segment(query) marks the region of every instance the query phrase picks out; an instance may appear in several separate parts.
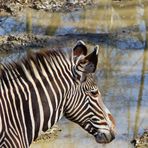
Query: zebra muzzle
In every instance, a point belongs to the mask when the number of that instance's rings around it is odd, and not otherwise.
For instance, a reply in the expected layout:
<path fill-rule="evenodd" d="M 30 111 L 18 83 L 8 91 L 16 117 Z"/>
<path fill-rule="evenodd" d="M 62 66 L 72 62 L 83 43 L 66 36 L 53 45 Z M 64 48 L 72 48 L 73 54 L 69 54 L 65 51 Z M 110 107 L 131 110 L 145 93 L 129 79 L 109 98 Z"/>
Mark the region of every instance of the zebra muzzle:
<path fill-rule="evenodd" d="M 101 129 L 94 135 L 97 143 L 101 143 L 105 144 L 106 143 L 110 143 L 114 138 L 115 140 L 115 135 L 113 131 L 111 129 L 110 131 L 108 130 Z"/>

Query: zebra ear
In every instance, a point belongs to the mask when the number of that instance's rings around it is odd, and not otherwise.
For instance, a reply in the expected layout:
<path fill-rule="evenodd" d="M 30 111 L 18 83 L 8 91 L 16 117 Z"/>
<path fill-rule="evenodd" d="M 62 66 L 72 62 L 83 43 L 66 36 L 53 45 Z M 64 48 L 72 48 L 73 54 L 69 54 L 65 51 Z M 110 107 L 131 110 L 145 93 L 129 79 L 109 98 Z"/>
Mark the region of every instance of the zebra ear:
<path fill-rule="evenodd" d="M 87 48 L 85 44 L 82 40 L 79 40 L 76 45 L 73 49 L 73 56 L 79 57 L 78 56 L 82 55 L 86 56 L 87 54 Z"/>
<path fill-rule="evenodd" d="M 99 46 L 97 45 L 94 49 L 94 51 L 84 58 L 84 61 L 86 61 L 85 64 L 84 69 L 84 73 L 94 73 L 96 69 L 98 61 Z"/>
<path fill-rule="evenodd" d="M 74 68 L 74 73 L 76 78 L 81 82 L 85 81 L 87 76 L 87 74 L 92 73 L 94 73 L 96 69 L 98 60 L 98 56 L 99 46 L 97 46 L 93 49 L 95 50 L 87 56 L 79 58 L 76 63 L 75 67 Z"/>

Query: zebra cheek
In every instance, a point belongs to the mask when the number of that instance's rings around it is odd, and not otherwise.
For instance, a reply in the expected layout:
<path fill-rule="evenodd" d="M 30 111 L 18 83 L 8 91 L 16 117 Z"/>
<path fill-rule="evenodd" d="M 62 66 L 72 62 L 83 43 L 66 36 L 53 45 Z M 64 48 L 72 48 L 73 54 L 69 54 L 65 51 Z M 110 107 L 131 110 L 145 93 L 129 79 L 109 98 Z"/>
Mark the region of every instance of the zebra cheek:
<path fill-rule="evenodd" d="M 112 124 L 111 126 L 112 130 L 113 128 L 114 130 L 116 125 L 115 120 L 111 114 L 108 114 L 108 117 Z"/>

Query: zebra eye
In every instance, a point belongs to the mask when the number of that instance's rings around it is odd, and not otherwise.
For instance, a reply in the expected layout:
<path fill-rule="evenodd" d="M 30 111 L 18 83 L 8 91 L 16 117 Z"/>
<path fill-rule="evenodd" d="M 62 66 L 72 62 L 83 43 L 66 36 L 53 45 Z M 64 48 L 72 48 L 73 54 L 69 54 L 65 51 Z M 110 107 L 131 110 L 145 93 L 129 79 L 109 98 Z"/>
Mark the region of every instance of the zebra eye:
<path fill-rule="evenodd" d="M 91 91 L 90 93 L 93 97 L 97 97 L 98 95 L 98 90 L 94 90 L 96 91 Z"/>

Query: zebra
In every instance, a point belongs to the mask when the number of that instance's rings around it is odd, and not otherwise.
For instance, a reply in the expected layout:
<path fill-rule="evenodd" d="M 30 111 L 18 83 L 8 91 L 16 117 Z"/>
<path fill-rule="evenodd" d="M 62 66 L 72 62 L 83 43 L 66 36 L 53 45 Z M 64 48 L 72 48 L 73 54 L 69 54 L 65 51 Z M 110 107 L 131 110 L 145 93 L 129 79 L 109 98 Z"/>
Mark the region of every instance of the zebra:
<path fill-rule="evenodd" d="M 63 116 L 79 125 L 90 134 L 93 135 L 98 143 L 110 143 L 115 137 L 115 122 L 113 117 L 110 112 L 105 106 L 102 100 L 101 94 L 95 82 L 94 74 L 96 70 L 98 60 L 99 46 L 95 47 L 93 52 L 87 55 L 88 49 L 84 42 L 79 40 L 69 54 L 61 50 L 43 50 L 32 53 L 18 61 L 5 64 L 1 64 L 0 75 L 0 148 L 28 148 L 31 144 L 41 133 L 46 131 L 59 121 Z"/>

